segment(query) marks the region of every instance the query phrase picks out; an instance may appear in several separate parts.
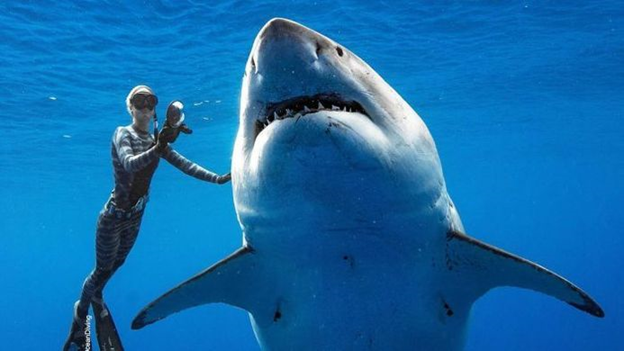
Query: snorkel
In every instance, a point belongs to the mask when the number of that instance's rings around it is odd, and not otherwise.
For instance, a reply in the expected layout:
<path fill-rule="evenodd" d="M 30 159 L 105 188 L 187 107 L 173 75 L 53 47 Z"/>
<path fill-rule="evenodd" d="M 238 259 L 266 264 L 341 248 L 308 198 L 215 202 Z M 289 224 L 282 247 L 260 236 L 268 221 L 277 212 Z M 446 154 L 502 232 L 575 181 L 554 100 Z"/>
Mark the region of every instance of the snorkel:
<path fill-rule="evenodd" d="M 158 141 L 159 130 L 158 129 L 158 122 L 157 115 L 156 111 L 154 111 L 153 120 L 153 127 L 154 131 L 153 133 L 155 142 L 157 143 Z"/>

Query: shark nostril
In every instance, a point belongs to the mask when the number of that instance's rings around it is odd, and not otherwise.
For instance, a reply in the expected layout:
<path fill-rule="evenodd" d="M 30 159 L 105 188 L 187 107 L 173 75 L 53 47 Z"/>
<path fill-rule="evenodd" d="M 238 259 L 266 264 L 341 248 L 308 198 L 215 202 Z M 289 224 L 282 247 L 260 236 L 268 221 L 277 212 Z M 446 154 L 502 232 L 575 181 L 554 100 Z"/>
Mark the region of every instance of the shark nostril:
<path fill-rule="evenodd" d="M 320 43 L 318 42 L 316 42 L 316 53 L 317 57 L 319 56 L 322 48 Z"/>
<path fill-rule="evenodd" d="M 342 57 L 343 55 L 343 49 L 340 47 L 336 47 L 336 50 L 339 56 Z"/>
<path fill-rule="evenodd" d="M 252 68 L 254 68 L 255 70 L 256 64 L 254 59 L 252 56 L 251 60 L 251 64 Z"/>

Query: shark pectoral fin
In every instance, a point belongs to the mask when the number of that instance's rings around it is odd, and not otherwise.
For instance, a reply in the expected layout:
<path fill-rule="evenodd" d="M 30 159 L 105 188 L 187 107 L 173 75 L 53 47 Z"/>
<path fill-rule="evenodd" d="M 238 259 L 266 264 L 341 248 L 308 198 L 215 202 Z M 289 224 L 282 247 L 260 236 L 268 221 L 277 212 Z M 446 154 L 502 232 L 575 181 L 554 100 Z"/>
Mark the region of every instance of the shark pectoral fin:
<path fill-rule="evenodd" d="M 252 249 L 248 247 L 242 247 L 229 256 L 172 289 L 142 309 L 132 322 L 132 329 L 138 329 L 162 319 L 172 314 L 188 308 L 204 304 L 221 302 L 236 306 L 253 313 L 250 301 L 254 295 L 255 282 L 258 281 L 258 267 L 255 261 L 255 255 Z"/>
<path fill-rule="evenodd" d="M 603 317 L 604 313 L 598 304 L 582 290 L 564 278 L 543 267 L 525 259 L 484 243 L 459 232 L 452 231 L 447 234 L 447 250 L 446 263 L 449 270 L 462 277 L 463 283 L 473 288 L 477 298 L 492 288 L 499 286 L 514 286 L 529 289 L 550 295 L 594 316 Z"/>

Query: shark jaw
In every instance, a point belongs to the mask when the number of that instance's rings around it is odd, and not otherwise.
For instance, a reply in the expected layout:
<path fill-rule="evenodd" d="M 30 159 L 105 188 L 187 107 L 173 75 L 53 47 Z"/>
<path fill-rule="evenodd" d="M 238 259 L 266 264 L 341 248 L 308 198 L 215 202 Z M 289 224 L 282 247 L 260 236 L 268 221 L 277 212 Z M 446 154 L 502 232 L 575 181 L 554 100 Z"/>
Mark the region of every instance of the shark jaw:
<path fill-rule="evenodd" d="M 311 152 L 300 148 L 315 147 L 325 147 L 323 161 L 316 160 L 310 167 L 331 167 L 323 171 L 340 171 L 340 162 L 332 162 L 333 153 L 345 158 L 344 166 L 351 169 L 363 167 L 368 168 L 378 166 L 388 148 L 388 141 L 383 130 L 376 125 L 371 117 L 357 101 L 346 99 L 335 93 L 324 93 L 311 96 L 300 96 L 273 103 L 268 103 L 264 113 L 256 120 L 251 144 L 250 171 L 259 171 L 259 167 L 273 168 L 278 163 L 288 163 L 288 156 L 295 156 L 299 151 L 303 154 Z M 301 172 L 312 171 L 303 169 L 310 159 L 302 154 L 295 163 L 290 165 L 291 171 L 301 175 Z M 353 162 L 357 158 L 360 162 Z M 365 153 L 357 150 L 366 150 Z"/>
<path fill-rule="evenodd" d="M 335 94 L 318 94 L 314 96 L 304 96 L 292 98 L 276 103 L 267 104 L 266 112 L 267 115 L 255 121 L 259 129 L 258 134 L 266 127 L 273 122 L 289 118 L 293 118 L 298 119 L 310 114 L 321 112 L 338 111 L 361 114 L 370 119 L 370 116 L 366 113 L 361 105 L 356 101 L 348 101 Z"/>

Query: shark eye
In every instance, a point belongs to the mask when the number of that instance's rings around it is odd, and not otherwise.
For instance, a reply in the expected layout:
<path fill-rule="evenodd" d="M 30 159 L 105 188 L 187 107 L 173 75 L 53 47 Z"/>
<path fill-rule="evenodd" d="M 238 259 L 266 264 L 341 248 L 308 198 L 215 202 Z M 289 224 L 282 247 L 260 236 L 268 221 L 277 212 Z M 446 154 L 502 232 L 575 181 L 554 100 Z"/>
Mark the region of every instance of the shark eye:
<path fill-rule="evenodd" d="M 343 55 L 343 51 L 341 47 L 336 47 L 336 50 L 339 56 L 342 57 Z"/>

